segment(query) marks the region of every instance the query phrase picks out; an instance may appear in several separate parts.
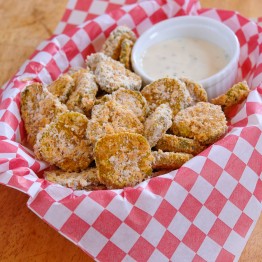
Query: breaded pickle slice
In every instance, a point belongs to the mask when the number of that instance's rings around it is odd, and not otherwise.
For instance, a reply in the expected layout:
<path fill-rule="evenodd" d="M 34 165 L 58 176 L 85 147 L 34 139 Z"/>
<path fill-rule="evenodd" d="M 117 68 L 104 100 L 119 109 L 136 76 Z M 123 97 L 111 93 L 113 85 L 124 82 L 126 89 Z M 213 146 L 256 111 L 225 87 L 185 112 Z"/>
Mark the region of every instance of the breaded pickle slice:
<path fill-rule="evenodd" d="M 101 52 L 96 52 L 98 53 L 93 53 L 90 55 L 86 57 L 86 63 L 87 67 L 91 69 L 91 71 L 95 71 L 97 66 L 100 62 L 105 61 L 111 58 L 109 57 L 103 53 Z"/>
<path fill-rule="evenodd" d="M 126 68 L 130 70 L 132 69 L 131 60 L 131 56 L 132 50 L 134 43 L 134 42 L 128 39 L 124 39 L 121 44 L 121 48 L 120 53 L 119 60 Z"/>
<path fill-rule="evenodd" d="M 99 139 L 107 134 L 122 132 L 127 132 L 143 134 L 144 129 L 143 125 L 132 111 L 116 102 L 114 100 L 110 100 L 110 101 L 94 106 L 91 119 L 88 124 L 87 131 L 87 136 L 93 144 Z"/>
<path fill-rule="evenodd" d="M 151 153 L 150 147 L 146 139 L 142 135 L 131 133 L 121 132 L 123 133 L 119 133 L 106 135 L 97 142 L 94 151 L 94 155 L 98 170 L 99 170 L 98 177 L 100 182 L 110 188 L 121 188 L 136 185 L 152 174 L 152 165 L 154 158 Z"/>
<path fill-rule="evenodd" d="M 202 145 L 197 141 L 193 139 L 183 137 L 175 136 L 177 135 L 164 134 L 162 138 L 157 142 L 156 148 L 162 150 L 162 151 L 175 152 L 179 152 L 186 153 L 194 155 L 196 155 L 203 151 L 206 147 Z"/>
<path fill-rule="evenodd" d="M 219 96 L 215 98 L 211 99 L 211 103 L 218 105 L 221 105 L 223 109 L 226 108 L 230 107 L 236 104 L 238 104 L 244 101 L 247 97 L 250 91 L 246 81 L 242 81 L 244 82 L 240 82 L 232 86 L 226 93 Z"/>
<path fill-rule="evenodd" d="M 32 146 L 35 144 L 36 138 L 38 131 L 46 125 L 50 123 L 56 116 L 62 113 L 68 111 L 65 105 L 61 104 L 57 97 L 50 93 L 42 84 L 38 83 L 33 84 L 28 86 L 22 91 L 21 96 L 21 115 L 24 122 L 25 127 L 27 135 L 27 139 L 28 143 Z"/>
<path fill-rule="evenodd" d="M 163 136 L 166 132 L 172 125 L 172 111 L 169 105 L 167 104 L 161 104 L 161 105 L 157 107 L 155 111 L 147 118 L 144 124 L 144 134 L 148 141 L 151 147 L 154 147 L 157 143 Z"/>
<path fill-rule="evenodd" d="M 122 41 L 126 39 L 128 39 L 133 42 L 137 41 L 136 40 L 136 36 L 131 29 L 125 26 L 118 26 L 111 32 L 109 36 L 106 40 L 102 47 L 102 52 L 106 54 L 108 56 L 116 60 L 118 60 L 120 55 Z"/>
<path fill-rule="evenodd" d="M 198 102 L 207 102 L 208 100 L 207 94 L 206 90 L 202 87 L 202 85 L 194 81 L 187 78 L 180 78 L 181 81 L 185 83 L 186 87 L 188 90 L 192 99 L 193 99 L 192 104 L 196 104 Z"/>
<path fill-rule="evenodd" d="M 97 64 L 95 72 L 96 80 L 96 81 L 99 85 L 101 89 L 109 93 L 111 93 L 114 91 L 118 90 L 119 88 L 123 88 L 138 91 L 140 90 L 142 85 L 142 81 L 141 77 L 136 74 L 125 68 L 123 64 L 110 58 L 103 60 Z"/>
<path fill-rule="evenodd" d="M 97 176 L 98 172 L 97 168 L 89 168 L 85 170 L 80 172 L 69 172 L 61 170 L 57 170 L 45 171 L 44 174 L 45 179 L 51 182 L 62 185 L 63 186 L 71 188 L 75 190 L 83 190 L 81 189 L 89 190 L 93 190 L 106 189 L 105 185 L 101 185 L 99 181 Z"/>
<path fill-rule="evenodd" d="M 154 111 L 159 105 L 163 104 L 168 103 L 173 112 L 173 115 L 175 115 L 181 110 L 187 107 L 191 104 L 192 100 L 188 90 L 183 82 L 176 78 L 163 78 L 157 80 L 146 86 L 144 88 L 141 92 L 144 97 L 145 97 L 147 101 L 149 106 L 150 112 Z"/>
<path fill-rule="evenodd" d="M 152 153 L 155 159 L 153 166 L 153 169 L 159 170 L 160 169 L 177 169 L 179 168 L 185 163 L 193 157 L 193 155 L 185 153 L 165 152 L 161 151 L 163 150 L 159 150 L 157 151 L 153 151 Z"/>
<path fill-rule="evenodd" d="M 92 108 L 95 102 L 96 96 L 98 89 L 98 87 L 95 81 L 95 77 L 92 73 L 86 72 L 88 73 L 84 72 L 80 74 L 79 75 L 77 81 L 77 85 L 75 90 L 70 96 L 66 104 L 69 110 L 70 110 L 82 113 L 86 115 L 89 115 Z"/>
<path fill-rule="evenodd" d="M 207 145 L 215 142 L 222 136 L 226 133 L 227 129 L 227 125 L 226 118 L 220 106 L 214 105 L 210 103 L 206 102 L 200 102 L 195 105 L 187 108 L 179 112 L 175 117 L 173 122 L 172 129 L 173 133 L 177 135 L 195 139 L 201 143 Z"/>
<path fill-rule="evenodd" d="M 70 68 L 68 72 L 68 73 L 72 78 L 74 82 L 75 88 L 78 84 L 78 80 L 80 76 L 81 78 L 83 74 L 86 73 L 90 72 L 90 70 L 87 66 L 87 68 Z"/>
<path fill-rule="evenodd" d="M 74 88 L 74 81 L 72 77 L 68 74 L 63 74 L 56 80 L 49 85 L 47 87 L 48 91 L 52 93 L 54 95 L 63 103 L 65 103 L 68 99 L 69 95 L 70 95 Z"/>
<path fill-rule="evenodd" d="M 122 88 L 120 88 L 112 94 L 112 98 L 118 103 L 124 106 L 125 106 L 135 113 L 135 114 L 141 122 L 144 122 L 149 110 L 148 107 L 146 99 L 144 98 L 140 92 L 126 89 Z"/>
<path fill-rule="evenodd" d="M 38 133 L 37 137 L 37 141 L 34 147 L 35 153 L 38 158 L 46 161 L 57 166 L 65 171 L 80 171 L 86 169 L 89 165 L 93 159 L 92 156 L 92 148 L 89 142 L 86 137 L 86 131 L 88 120 L 84 115 L 77 112 L 65 112 L 67 113 L 60 114 L 54 121 L 49 124 Z"/>

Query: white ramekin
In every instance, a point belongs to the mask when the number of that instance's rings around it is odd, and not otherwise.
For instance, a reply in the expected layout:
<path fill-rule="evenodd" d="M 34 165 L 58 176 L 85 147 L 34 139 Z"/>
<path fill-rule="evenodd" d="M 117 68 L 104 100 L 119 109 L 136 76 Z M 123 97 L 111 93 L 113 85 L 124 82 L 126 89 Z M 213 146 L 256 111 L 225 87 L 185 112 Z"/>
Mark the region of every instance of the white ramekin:
<path fill-rule="evenodd" d="M 226 66 L 215 74 L 197 82 L 201 83 L 207 92 L 209 99 L 213 98 L 223 93 L 234 84 L 237 74 L 238 62 L 240 50 L 238 39 L 232 30 L 222 23 L 210 18 L 198 16 L 182 16 L 169 19 L 156 24 L 140 36 L 133 47 L 131 59 L 132 59 L 132 64 L 134 71 L 142 77 L 144 84 L 149 84 L 154 80 L 144 72 L 142 65 L 142 57 L 146 49 L 155 44 L 160 42 L 178 37 L 190 37 L 197 38 L 211 42 L 226 50 L 229 56 L 229 61 Z"/>

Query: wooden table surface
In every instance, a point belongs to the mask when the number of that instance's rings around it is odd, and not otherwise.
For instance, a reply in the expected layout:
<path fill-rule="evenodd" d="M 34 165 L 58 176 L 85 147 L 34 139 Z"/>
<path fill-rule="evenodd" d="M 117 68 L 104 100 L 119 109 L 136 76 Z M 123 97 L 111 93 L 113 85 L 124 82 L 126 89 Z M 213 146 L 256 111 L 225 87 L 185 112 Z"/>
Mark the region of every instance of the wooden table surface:
<path fill-rule="evenodd" d="M 0 185 L 0 212 L 1 216 L 0 221 L 0 261 L 93 261 L 84 252 L 67 240 L 46 224 L 34 214 L 25 206 L 28 199 L 26 195 L 16 190 Z M 62 15 L 68 0 L 61 0 L 57 1 L 49 0 L 28 0 L 24 1 L 14 0 L 0 0 L 0 64 L 1 68 L 0 81 L 0 86 L 13 75 L 21 65 L 25 59 L 27 59 L 41 41 L 47 38 L 51 35 Z M 236 10 L 247 17 L 255 17 L 262 16 L 262 0 L 202 0 L 200 4 L 204 7 L 213 7 Z M 262 261 L 262 216 L 261 216 L 243 252 L 240 261 L 242 262 L 253 261 Z"/>

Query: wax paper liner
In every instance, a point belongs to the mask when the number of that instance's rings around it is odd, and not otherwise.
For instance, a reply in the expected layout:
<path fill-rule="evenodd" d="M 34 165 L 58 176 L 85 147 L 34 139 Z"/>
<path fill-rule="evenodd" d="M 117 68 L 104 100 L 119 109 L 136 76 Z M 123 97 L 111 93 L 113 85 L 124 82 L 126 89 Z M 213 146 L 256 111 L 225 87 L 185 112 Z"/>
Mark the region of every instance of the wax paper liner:
<path fill-rule="evenodd" d="M 51 226 L 98 261 L 232 261 L 238 259 L 261 213 L 262 183 L 261 179 L 262 167 L 262 138 L 261 134 L 262 118 L 261 98 L 262 92 L 262 39 L 261 28 L 255 23 L 234 12 L 211 9 L 201 9 L 197 1 L 178 1 L 144 1 L 138 4 L 127 5 L 96 17 L 78 26 L 74 26 L 40 45 L 36 51 L 13 78 L 6 85 L 0 96 L 0 182 L 23 192 L 29 195 L 28 207 Z M 131 27 L 139 35 L 154 24 L 164 19 L 180 15 L 198 15 L 207 16 L 226 24 L 236 33 L 241 46 L 238 79 L 246 79 L 252 90 L 246 101 L 234 111 L 228 134 L 222 139 L 188 162 L 178 170 L 146 181 L 133 188 L 127 188 L 120 190 L 92 191 L 75 191 L 48 182 L 41 178 L 41 172 L 48 164 L 36 160 L 33 153 L 19 142 L 25 138 L 25 132 L 20 115 L 20 91 L 32 81 L 40 81 L 48 84 L 71 66 L 84 65 L 85 56 L 100 49 L 102 43 L 115 26 L 125 24 Z M 69 1 L 72 12 L 81 10 L 88 13 L 89 8 L 85 9 L 84 1 Z"/>

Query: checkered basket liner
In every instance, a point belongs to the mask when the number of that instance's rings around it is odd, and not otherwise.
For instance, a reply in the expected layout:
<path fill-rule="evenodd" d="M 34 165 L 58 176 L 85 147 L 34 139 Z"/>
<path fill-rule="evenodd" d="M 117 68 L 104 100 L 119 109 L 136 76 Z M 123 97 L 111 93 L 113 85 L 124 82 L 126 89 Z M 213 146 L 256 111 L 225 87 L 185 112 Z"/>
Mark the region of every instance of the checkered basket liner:
<path fill-rule="evenodd" d="M 232 11 L 209 9 L 201 9 L 198 1 L 189 0 L 163 1 L 140 1 L 124 0 L 96 1 L 70 0 L 64 16 L 52 38 L 43 42 L 9 82 L 7 82 L 0 94 L 0 183 L 22 191 L 30 196 L 27 204 L 29 208 L 56 230 L 82 249 L 97 261 L 237 261 L 261 213 L 262 185 L 261 177 L 262 169 L 262 137 L 261 133 L 262 119 L 262 28 L 255 23 Z M 126 188 L 119 190 L 91 191 L 76 191 L 45 181 L 42 177 L 42 171 L 47 167 L 47 163 L 36 160 L 33 152 L 21 144 L 26 135 L 20 113 L 20 91 L 33 81 L 40 81 L 47 84 L 54 80 L 71 66 L 83 66 L 86 55 L 100 50 L 102 44 L 112 29 L 119 25 L 129 25 L 138 36 L 159 21 L 180 15 L 196 15 L 207 16 L 222 22 L 231 28 L 238 37 L 241 48 L 238 75 L 238 80 L 246 80 L 252 89 L 246 101 L 233 110 L 228 135 L 189 161 L 179 169 L 158 177 L 150 179 L 132 188 Z M 100 12 L 106 13 L 99 17 Z"/>

